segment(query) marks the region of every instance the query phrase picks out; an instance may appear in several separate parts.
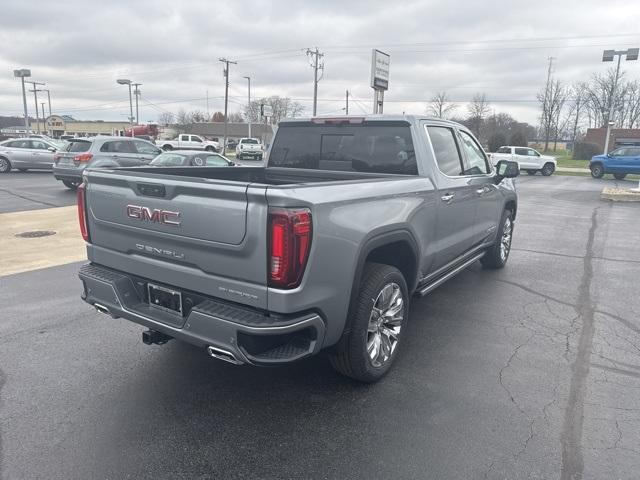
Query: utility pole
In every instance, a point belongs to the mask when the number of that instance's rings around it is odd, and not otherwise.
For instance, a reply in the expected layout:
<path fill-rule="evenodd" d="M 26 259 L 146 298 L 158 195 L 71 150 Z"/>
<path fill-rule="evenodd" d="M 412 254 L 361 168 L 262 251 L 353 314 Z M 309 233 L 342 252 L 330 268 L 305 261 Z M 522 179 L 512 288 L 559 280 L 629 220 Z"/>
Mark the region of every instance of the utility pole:
<path fill-rule="evenodd" d="M 346 102 L 345 109 L 346 115 L 349 115 L 349 92 L 350 91 L 346 90 Z"/>
<path fill-rule="evenodd" d="M 249 76 L 244 76 L 248 81 L 248 101 L 247 110 L 248 132 L 248 137 L 252 139 L 251 128 L 251 77 Z"/>
<path fill-rule="evenodd" d="M 316 116 L 317 108 L 317 97 L 318 83 L 321 79 L 323 75 L 324 69 L 324 62 L 323 60 L 324 54 L 320 53 L 318 47 L 316 47 L 315 50 L 307 49 L 306 55 L 312 57 L 312 61 L 311 65 L 314 70 L 314 83 L 313 106 L 313 116 Z M 318 79 L 318 70 L 322 70 L 322 75 Z"/>
<path fill-rule="evenodd" d="M 549 127 L 551 122 L 549 108 L 548 102 L 550 82 L 553 62 L 556 58 L 551 56 L 548 59 L 548 67 L 547 78 L 545 88 L 545 92 L 543 101 L 542 124 L 543 129 L 544 127 L 545 143 L 545 152 L 548 148 L 549 136 Z"/>
<path fill-rule="evenodd" d="M 139 123 L 139 104 L 138 99 L 141 94 L 141 93 L 138 87 L 142 85 L 141 83 L 133 83 L 134 89 L 135 100 L 136 116 L 136 125 L 140 124 Z"/>
<path fill-rule="evenodd" d="M 24 112 L 24 120 L 26 132 L 27 136 L 29 133 L 29 124 L 27 106 L 25 86 L 25 78 L 31 76 L 31 71 L 28 69 L 15 69 L 14 72 L 14 77 L 21 79 L 22 92 Z"/>
<path fill-rule="evenodd" d="M 47 93 L 48 102 L 48 106 L 49 116 L 53 115 L 52 114 L 51 108 L 50 91 L 49 89 L 44 89 L 41 91 L 46 91 Z"/>
<path fill-rule="evenodd" d="M 43 125 L 43 134 L 46 129 L 46 126 L 44 122 L 45 116 L 45 103 L 47 102 L 41 102 L 42 113 Z"/>
<path fill-rule="evenodd" d="M 224 133 L 222 151 L 223 155 L 226 155 L 227 138 L 228 120 L 228 98 L 229 76 L 229 64 L 237 64 L 237 62 L 229 60 L 225 58 L 221 58 L 218 60 L 225 64 L 223 72 L 225 79 L 225 91 L 224 114 Z"/>
<path fill-rule="evenodd" d="M 206 92 L 206 107 L 207 121 L 210 121 L 209 108 L 209 93 L 207 89 Z"/>
<path fill-rule="evenodd" d="M 36 85 L 44 85 L 46 84 L 42 82 L 28 81 L 25 83 L 31 83 L 33 86 L 33 90 L 29 91 L 34 93 L 35 106 L 36 118 L 37 132 L 40 133 L 39 114 L 39 109 L 37 97 L 37 92 L 42 90 L 37 89 Z"/>

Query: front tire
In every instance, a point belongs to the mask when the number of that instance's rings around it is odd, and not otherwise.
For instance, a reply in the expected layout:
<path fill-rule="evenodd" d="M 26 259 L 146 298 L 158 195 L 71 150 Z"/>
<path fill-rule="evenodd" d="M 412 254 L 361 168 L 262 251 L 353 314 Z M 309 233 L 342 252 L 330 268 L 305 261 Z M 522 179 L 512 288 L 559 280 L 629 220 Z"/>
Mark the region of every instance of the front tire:
<path fill-rule="evenodd" d="M 505 267 L 510 252 L 514 225 L 513 218 L 513 213 L 509 210 L 504 210 L 502 215 L 499 229 L 496 241 L 493 246 L 488 249 L 485 254 L 480 260 L 483 267 L 490 269 L 499 269 Z"/>
<path fill-rule="evenodd" d="M 590 168 L 591 176 L 594 178 L 599 179 L 603 177 L 604 175 L 604 169 L 601 163 L 596 163 L 591 165 L 590 164 Z"/>
<path fill-rule="evenodd" d="M 550 162 L 545 164 L 541 170 L 542 175 L 545 176 L 549 176 L 553 174 L 555 170 L 555 165 Z"/>
<path fill-rule="evenodd" d="M 71 190 L 77 190 L 78 186 L 79 186 L 80 182 L 76 182 L 68 180 L 62 180 L 62 182 L 65 186 Z"/>
<path fill-rule="evenodd" d="M 347 327 L 349 331 L 341 340 L 336 351 L 330 355 L 330 362 L 338 372 L 359 381 L 370 383 L 380 380 L 389 370 L 396 357 L 401 340 L 401 334 L 408 320 L 409 300 L 406 282 L 401 272 L 393 266 L 367 262 L 364 269 L 361 283 L 355 300 L 353 315 Z"/>
<path fill-rule="evenodd" d="M 173 150 L 173 147 L 170 145 L 164 145 L 162 148 L 163 151 L 169 151 Z"/>
<path fill-rule="evenodd" d="M 4 158 L 5 157 L 0 157 L 0 173 L 9 173 L 11 170 L 11 164 L 8 159 Z"/>
<path fill-rule="evenodd" d="M 623 180 L 626 176 L 627 174 L 614 173 L 613 175 L 615 179 L 619 180 Z"/>

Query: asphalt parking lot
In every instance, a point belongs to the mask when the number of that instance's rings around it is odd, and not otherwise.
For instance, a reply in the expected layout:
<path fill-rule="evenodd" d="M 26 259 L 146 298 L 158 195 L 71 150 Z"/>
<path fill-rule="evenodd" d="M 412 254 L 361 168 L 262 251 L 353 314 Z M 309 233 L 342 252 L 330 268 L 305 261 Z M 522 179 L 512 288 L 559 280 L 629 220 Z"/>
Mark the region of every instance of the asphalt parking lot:
<path fill-rule="evenodd" d="M 27 478 L 67 479 L 176 478 L 354 478 L 637 479 L 640 459 L 640 303 L 638 276 L 640 269 L 640 204 L 607 203 L 598 199 L 601 188 L 615 181 L 555 175 L 518 178 L 520 203 L 511 257 L 505 270 L 488 272 L 476 265 L 413 304 L 404 349 L 391 373 L 377 385 L 361 385 L 337 375 L 322 356 L 284 368 L 262 369 L 232 366 L 207 357 L 203 351 L 173 341 L 163 346 L 144 346 L 140 340 L 141 327 L 99 314 L 80 300 L 79 262 L 0 278 L 0 479 L 9 480 Z M 74 204 L 75 196 L 46 173 L 0 175 L 0 212 Z"/>

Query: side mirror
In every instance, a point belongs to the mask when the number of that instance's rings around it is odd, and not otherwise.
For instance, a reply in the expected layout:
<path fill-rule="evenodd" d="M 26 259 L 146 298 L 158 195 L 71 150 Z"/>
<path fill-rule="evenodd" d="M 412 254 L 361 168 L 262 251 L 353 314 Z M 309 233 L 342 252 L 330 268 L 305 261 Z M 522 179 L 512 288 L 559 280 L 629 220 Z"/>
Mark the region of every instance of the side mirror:
<path fill-rule="evenodd" d="M 48 147 L 47 150 L 51 152 L 56 152 L 57 150 L 56 148 L 51 146 L 52 147 Z"/>
<path fill-rule="evenodd" d="M 520 172 L 518 163 L 513 161 L 501 160 L 496 164 L 496 169 L 498 177 L 500 177 L 500 181 L 503 178 L 514 178 L 518 176 Z"/>

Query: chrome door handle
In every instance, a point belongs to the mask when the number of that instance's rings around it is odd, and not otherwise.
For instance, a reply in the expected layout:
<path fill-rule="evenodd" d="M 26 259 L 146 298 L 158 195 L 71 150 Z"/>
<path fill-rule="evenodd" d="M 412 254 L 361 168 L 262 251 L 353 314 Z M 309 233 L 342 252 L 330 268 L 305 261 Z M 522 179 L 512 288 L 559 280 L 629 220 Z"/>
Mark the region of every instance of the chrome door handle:
<path fill-rule="evenodd" d="M 454 197 L 456 195 L 454 194 L 446 194 L 441 197 L 441 200 L 446 203 L 450 203 Z"/>
<path fill-rule="evenodd" d="M 483 195 L 483 194 L 488 192 L 490 187 L 484 186 L 483 187 L 476 190 L 476 193 L 479 195 Z"/>

